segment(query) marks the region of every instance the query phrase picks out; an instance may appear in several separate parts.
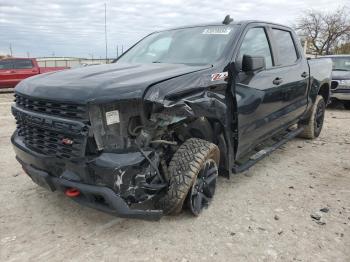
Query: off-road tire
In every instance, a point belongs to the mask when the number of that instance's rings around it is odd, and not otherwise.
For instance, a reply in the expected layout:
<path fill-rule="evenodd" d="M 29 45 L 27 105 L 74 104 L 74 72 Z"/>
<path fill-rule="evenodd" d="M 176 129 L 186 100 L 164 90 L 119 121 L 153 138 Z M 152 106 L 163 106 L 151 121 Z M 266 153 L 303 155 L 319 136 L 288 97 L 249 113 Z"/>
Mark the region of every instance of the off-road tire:
<path fill-rule="evenodd" d="M 204 140 L 195 138 L 191 138 L 184 142 L 175 153 L 169 164 L 169 185 L 168 190 L 164 196 L 157 203 L 157 207 L 163 210 L 165 214 L 177 214 L 181 212 L 183 204 L 190 189 L 196 179 L 199 172 L 208 159 L 213 159 L 217 165 L 219 164 L 220 156 L 219 148 L 214 144 Z"/>
<path fill-rule="evenodd" d="M 305 125 L 299 124 L 299 127 L 304 127 L 304 128 L 303 132 L 299 134 L 299 137 L 309 139 L 313 139 L 319 136 L 322 130 L 324 117 L 326 104 L 322 96 L 318 95 L 314 104 L 312 108 L 312 113 L 308 123 Z M 316 118 L 317 112 L 317 110 L 321 107 L 323 111 L 323 115 L 321 127 L 317 128 Z"/>
<path fill-rule="evenodd" d="M 350 101 L 343 101 L 343 105 L 346 110 L 350 110 Z"/>

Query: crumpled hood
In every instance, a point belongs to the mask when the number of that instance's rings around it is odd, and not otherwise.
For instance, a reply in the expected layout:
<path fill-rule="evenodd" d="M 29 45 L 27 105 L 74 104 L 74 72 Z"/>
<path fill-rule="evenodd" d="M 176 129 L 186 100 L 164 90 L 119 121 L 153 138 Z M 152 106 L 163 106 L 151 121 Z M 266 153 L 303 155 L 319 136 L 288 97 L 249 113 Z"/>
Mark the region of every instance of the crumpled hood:
<path fill-rule="evenodd" d="M 149 86 L 175 77 L 210 68 L 210 66 L 188 66 L 181 64 L 165 64 L 161 63 L 149 64 L 135 64 L 113 63 L 115 64 L 99 65 L 86 67 L 82 68 L 65 70 L 43 74 L 26 79 L 16 86 L 16 92 L 33 97 L 52 100 L 72 102 L 82 104 L 89 102 L 94 102 L 130 99 L 140 99 Z"/>
<path fill-rule="evenodd" d="M 350 71 L 343 71 L 335 70 L 333 71 L 332 72 L 332 79 L 335 80 L 350 80 Z"/>

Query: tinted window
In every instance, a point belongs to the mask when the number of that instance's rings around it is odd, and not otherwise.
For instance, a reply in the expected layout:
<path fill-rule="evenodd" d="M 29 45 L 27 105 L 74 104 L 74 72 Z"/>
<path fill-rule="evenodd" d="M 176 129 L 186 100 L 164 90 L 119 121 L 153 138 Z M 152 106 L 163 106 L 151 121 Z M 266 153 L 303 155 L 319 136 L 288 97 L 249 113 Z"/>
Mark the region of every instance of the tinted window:
<path fill-rule="evenodd" d="M 32 62 L 31 60 L 14 60 L 13 62 L 15 70 L 16 69 L 29 69 L 33 67 Z"/>
<path fill-rule="evenodd" d="M 291 35 L 290 32 L 282 30 L 274 29 L 272 31 L 277 45 L 277 49 L 279 56 L 279 64 L 282 65 L 289 65 L 294 64 L 297 59 L 297 55 L 293 40 Z"/>
<path fill-rule="evenodd" d="M 11 69 L 13 68 L 13 64 L 12 61 L 6 60 L 2 61 L 0 61 L 0 69 Z"/>
<path fill-rule="evenodd" d="M 244 55 L 257 56 L 261 56 L 265 57 L 266 67 L 267 68 L 273 67 L 272 66 L 272 59 L 269 45 L 267 37 L 264 29 L 262 28 L 253 28 L 249 30 L 245 36 L 240 49 L 238 59 L 239 63 L 241 63 Z"/>

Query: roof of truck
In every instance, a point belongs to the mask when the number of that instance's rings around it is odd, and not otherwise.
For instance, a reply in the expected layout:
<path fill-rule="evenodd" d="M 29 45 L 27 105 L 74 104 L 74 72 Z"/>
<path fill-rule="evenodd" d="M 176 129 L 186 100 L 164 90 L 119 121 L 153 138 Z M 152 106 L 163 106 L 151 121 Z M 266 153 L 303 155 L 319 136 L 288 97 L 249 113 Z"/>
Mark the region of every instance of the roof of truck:
<path fill-rule="evenodd" d="M 259 23 L 268 24 L 274 26 L 282 27 L 290 29 L 292 29 L 291 27 L 284 25 L 272 22 L 267 21 L 255 20 L 239 20 L 237 21 L 232 21 L 231 23 L 227 24 L 223 24 L 222 22 L 206 23 L 200 24 L 186 25 L 178 27 L 170 28 L 162 30 L 158 30 L 161 31 L 163 31 L 179 29 L 195 27 L 215 26 L 221 26 L 240 25 L 247 25 L 251 23 Z"/>

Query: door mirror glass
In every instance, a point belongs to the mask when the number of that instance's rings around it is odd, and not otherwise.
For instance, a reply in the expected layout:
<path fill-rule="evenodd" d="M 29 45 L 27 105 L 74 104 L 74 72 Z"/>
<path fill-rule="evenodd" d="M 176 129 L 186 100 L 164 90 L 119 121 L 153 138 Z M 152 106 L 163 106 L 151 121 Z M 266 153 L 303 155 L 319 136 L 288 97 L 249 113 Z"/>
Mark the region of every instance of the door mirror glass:
<path fill-rule="evenodd" d="M 242 67 L 242 71 L 247 72 L 252 72 L 265 69 L 266 67 L 265 57 L 261 56 L 257 56 L 243 55 Z"/>

